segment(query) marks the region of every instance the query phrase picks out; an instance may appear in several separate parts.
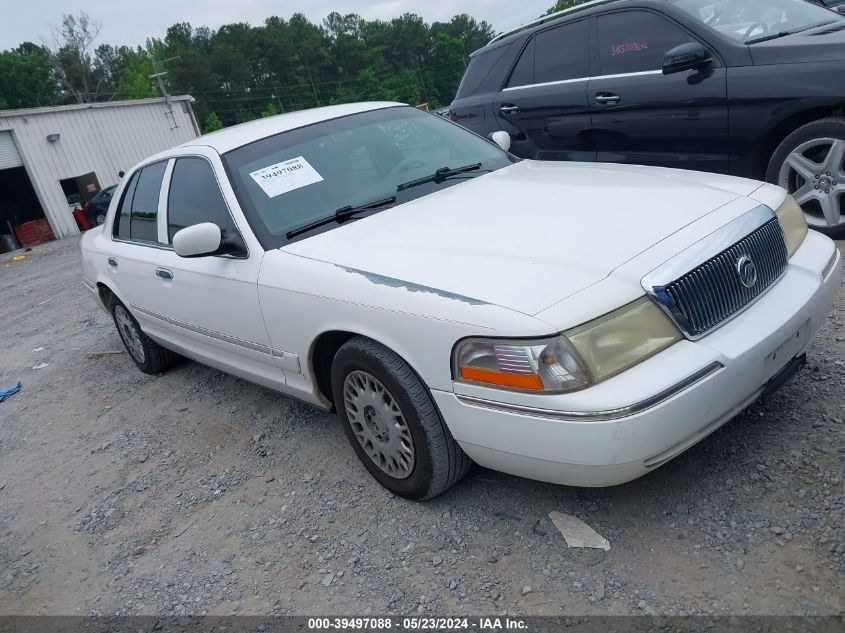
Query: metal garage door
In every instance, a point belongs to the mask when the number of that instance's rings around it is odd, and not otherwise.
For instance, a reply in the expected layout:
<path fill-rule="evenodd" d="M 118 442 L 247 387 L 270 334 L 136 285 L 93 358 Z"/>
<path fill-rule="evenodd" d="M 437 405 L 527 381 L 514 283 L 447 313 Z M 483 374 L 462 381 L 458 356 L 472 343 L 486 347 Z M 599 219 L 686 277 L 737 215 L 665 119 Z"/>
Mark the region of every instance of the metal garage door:
<path fill-rule="evenodd" d="M 23 163 L 16 147 L 10 131 L 0 131 L 0 169 L 5 169 L 22 166 Z"/>

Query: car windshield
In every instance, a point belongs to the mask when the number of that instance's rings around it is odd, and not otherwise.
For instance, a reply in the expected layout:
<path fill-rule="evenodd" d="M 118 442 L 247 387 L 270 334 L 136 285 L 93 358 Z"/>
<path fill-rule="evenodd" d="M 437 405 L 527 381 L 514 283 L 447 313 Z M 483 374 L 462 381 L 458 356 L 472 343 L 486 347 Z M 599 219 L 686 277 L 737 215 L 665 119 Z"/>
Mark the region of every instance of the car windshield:
<path fill-rule="evenodd" d="M 733 39 L 746 43 L 777 36 L 781 34 L 797 32 L 815 26 L 842 19 L 830 10 L 803 0 L 706 0 L 669 0 L 676 6 L 707 26 Z"/>
<path fill-rule="evenodd" d="M 110 200 L 116 187 L 117 186 L 110 186 L 104 189 L 103 189 L 96 194 L 91 200 L 92 202 L 99 201 L 106 201 Z"/>
<path fill-rule="evenodd" d="M 393 197 L 400 204 L 506 166 L 518 160 L 492 143 L 441 118 L 409 106 L 384 108 L 334 119 L 274 135 L 235 149 L 224 155 L 224 162 L 237 197 L 253 230 L 265 248 L 276 248 L 288 242 L 286 234 L 331 215 L 339 210 Z M 454 169 L 481 163 L 478 168 L 434 178 L 434 173 L 446 167 Z M 303 238 L 337 227 L 339 223 L 331 222 L 304 233 Z M 432 176 L 428 182 L 402 189 L 399 185 Z M 375 212 L 390 205 L 381 205 L 370 211 Z"/>

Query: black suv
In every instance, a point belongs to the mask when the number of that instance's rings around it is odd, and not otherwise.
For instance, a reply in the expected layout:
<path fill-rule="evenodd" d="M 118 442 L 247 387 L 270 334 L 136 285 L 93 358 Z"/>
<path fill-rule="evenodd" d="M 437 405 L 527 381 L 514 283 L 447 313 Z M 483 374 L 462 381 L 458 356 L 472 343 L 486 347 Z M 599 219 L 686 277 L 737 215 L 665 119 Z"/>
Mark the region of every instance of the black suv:
<path fill-rule="evenodd" d="M 449 118 L 485 136 L 502 129 L 512 136 L 512 152 L 525 158 L 633 163 L 711 171 L 768 180 L 789 190 L 805 211 L 810 225 L 827 233 L 845 235 L 845 17 L 815 4 L 794 0 L 597 0 L 542 18 L 511 33 L 500 35 L 473 55 L 452 106 Z"/>
<path fill-rule="evenodd" d="M 843 14 L 845 14 L 845 0 L 815 0 L 816 3 Z"/>

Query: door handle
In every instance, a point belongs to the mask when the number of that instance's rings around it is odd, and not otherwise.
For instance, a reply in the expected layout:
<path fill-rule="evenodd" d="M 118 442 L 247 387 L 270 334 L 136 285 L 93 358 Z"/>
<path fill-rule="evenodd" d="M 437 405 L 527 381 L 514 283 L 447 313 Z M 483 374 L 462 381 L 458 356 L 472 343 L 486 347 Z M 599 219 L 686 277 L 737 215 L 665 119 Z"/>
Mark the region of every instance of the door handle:
<path fill-rule="evenodd" d="M 107 258 L 107 262 L 110 266 L 114 267 L 118 267 L 118 261 L 113 257 L 109 257 Z"/>
<path fill-rule="evenodd" d="M 163 279 L 169 279 L 167 280 L 173 279 L 173 274 L 171 270 L 165 268 L 157 267 L 155 273 L 157 276 Z"/>
<path fill-rule="evenodd" d="M 602 105 L 607 105 L 618 104 L 621 100 L 621 96 L 611 93 L 602 92 L 596 94 L 595 99 L 596 102 Z"/>
<path fill-rule="evenodd" d="M 519 112 L 519 107 L 515 105 L 511 104 L 505 104 L 500 106 L 500 112 L 506 115 L 515 114 Z"/>

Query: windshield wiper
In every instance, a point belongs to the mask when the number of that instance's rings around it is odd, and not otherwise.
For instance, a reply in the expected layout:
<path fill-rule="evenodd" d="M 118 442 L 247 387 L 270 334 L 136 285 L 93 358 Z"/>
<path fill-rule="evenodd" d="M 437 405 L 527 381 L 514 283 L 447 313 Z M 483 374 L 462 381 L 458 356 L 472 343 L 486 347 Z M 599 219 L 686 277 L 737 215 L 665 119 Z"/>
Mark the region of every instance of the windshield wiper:
<path fill-rule="evenodd" d="M 307 224 L 289 231 L 286 234 L 287 240 L 321 226 L 335 222 L 342 223 L 358 214 L 383 207 L 396 202 L 396 196 L 389 197 L 358 205 L 353 206 L 349 205 L 339 208 L 331 215 L 311 222 Z"/>
<path fill-rule="evenodd" d="M 402 191 L 420 185 L 432 182 L 439 183 L 452 176 L 467 172 L 478 170 L 481 168 L 481 163 L 475 163 L 455 168 L 443 167 L 438 169 L 432 174 L 400 184 L 396 188 L 397 191 Z"/>
<path fill-rule="evenodd" d="M 791 31 L 780 31 L 780 32 L 748 40 L 749 41 L 743 42 L 747 45 L 759 43 L 775 39 L 789 35 L 794 33 Z"/>
<path fill-rule="evenodd" d="M 752 39 L 743 43 L 749 45 L 767 41 L 809 30 L 834 23 L 837 21 L 835 20 L 831 20 L 809 25 L 804 27 L 792 30 L 786 30 L 776 33 Z"/>

